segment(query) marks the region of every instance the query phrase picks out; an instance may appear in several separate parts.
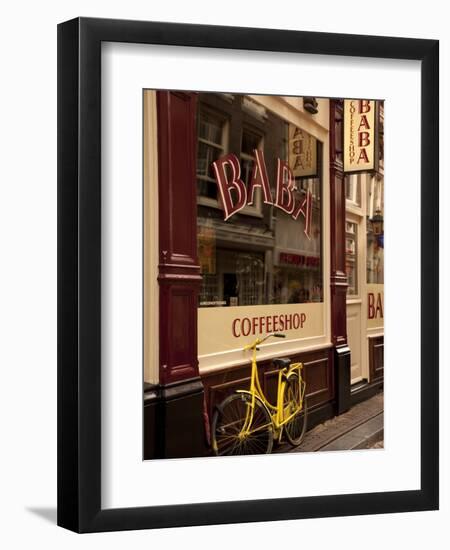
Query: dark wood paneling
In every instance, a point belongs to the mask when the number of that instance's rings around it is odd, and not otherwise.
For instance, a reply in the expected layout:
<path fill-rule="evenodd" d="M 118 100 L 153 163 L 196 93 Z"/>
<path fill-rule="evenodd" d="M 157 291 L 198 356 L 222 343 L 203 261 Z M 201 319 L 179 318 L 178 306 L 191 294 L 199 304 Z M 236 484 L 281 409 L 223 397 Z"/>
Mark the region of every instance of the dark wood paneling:
<path fill-rule="evenodd" d="M 196 112 L 196 94 L 179 92 L 159 91 L 157 95 L 159 196 L 159 259 L 160 313 L 160 381 L 162 385 L 198 377 L 197 342 L 197 312 L 198 292 L 201 279 L 197 256 L 196 221 L 196 180 L 195 176 L 196 146 L 195 118 Z"/>
<path fill-rule="evenodd" d="M 380 336 L 378 337 L 373 337 L 369 338 L 369 359 L 370 381 L 373 382 L 378 381 L 384 378 L 384 336 Z"/>
<path fill-rule="evenodd" d="M 327 356 L 321 358 L 304 362 L 305 368 L 305 378 L 307 386 L 307 394 L 310 407 L 331 400 L 331 373 L 329 357 Z"/>
<path fill-rule="evenodd" d="M 336 390 L 335 394 L 336 402 L 336 414 L 340 415 L 349 409 L 351 405 L 351 378 L 350 374 L 351 366 L 351 359 L 350 348 L 347 346 L 336 346 L 334 350 L 334 369 L 336 384 Z"/>
<path fill-rule="evenodd" d="M 279 368 L 276 368 L 269 362 L 267 369 L 262 373 L 263 379 L 263 387 L 266 395 L 271 403 L 275 404 L 277 399 L 277 388 L 278 384 Z"/>
<path fill-rule="evenodd" d="M 332 360 L 332 348 L 327 347 L 316 351 L 293 355 L 288 355 L 293 362 L 303 362 L 305 370 L 306 389 L 310 407 L 315 408 L 332 402 L 334 398 L 334 380 Z M 211 419 L 215 405 L 221 402 L 225 397 L 238 389 L 248 389 L 250 382 L 250 363 L 239 367 L 234 367 L 202 375 L 209 416 Z M 278 377 L 278 371 L 270 360 L 258 363 L 260 381 L 264 391 L 274 404 L 276 400 L 276 389 Z"/>
<path fill-rule="evenodd" d="M 194 285 L 192 280 L 185 284 L 164 279 L 160 284 L 160 383 L 164 384 L 198 376 L 197 343 L 197 307 L 198 285 Z"/>
<path fill-rule="evenodd" d="M 345 255 L 345 229 L 346 201 L 342 151 L 341 147 L 342 141 L 343 109 L 342 100 L 330 100 L 330 223 L 331 235 L 330 249 L 331 271 L 330 281 L 331 287 L 331 311 L 332 341 L 337 346 L 347 346 L 346 308 L 346 296 L 348 283 L 346 274 Z"/>
<path fill-rule="evenodd" d="M 160 454 L 157 437 L 158 430 L 157 427 L 157 421 L 159 420 L 158 407 L 160 404 L 160 395 L 159 386 L 144 383 L 144 396 L 143 419 L 143 458 L 146 460 L 158 457 Z"/>
<path fill-rule="evenodd" d="M 202 381 L 198 378 L 164 386 L 146 384 L 144 390 L 144 402 L 143 415 L 144 427 L 143 438 L 144 460 L 162 458 L 172 458 L 204 456 L 209 454 L 207 427 L 204 421 L 204 395 Z"/>
<path fill-rule="evenodd" d="M 227 380 L 231 375 L 224 372 L 206 377 L 202 377 L 208 409 L 208 413 L 210 421 L 212 420 L 212 414 L 215 405 L 219 403 L 237 389 L 248 389 L 250 384 L 250 369 L 246 367 L 234 372 L 231 380 Z"/>

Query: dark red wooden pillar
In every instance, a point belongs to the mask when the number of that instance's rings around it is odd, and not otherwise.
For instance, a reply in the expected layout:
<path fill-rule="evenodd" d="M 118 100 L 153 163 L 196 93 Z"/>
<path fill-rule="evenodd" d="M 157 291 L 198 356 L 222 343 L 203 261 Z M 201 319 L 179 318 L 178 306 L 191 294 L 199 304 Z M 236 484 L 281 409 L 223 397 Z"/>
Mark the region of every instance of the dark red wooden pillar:
<path fill-rule="evenodd" d="M 350 405 L 350 351 L 347 341 L 346 299 L 348 282 L 346 273 L 345 254 L 345 238 L 346 198 L 343 165 L 342 145 L 343 141 L 343 100 L 330 100 L 330 205 L 331 227 L 331 331 L 334 348 L 334 356 L 336 391 L 336 399 L 337 415 L 349 409 Z"/>
<path fill-rule="evenodd" d="M 200 456 L 205 454 L 205 436 L 203 420 L 203 386 L 199 376 L 197 350 L 197 317 L 198 295 L 201 278 L 197 255 L 196 155 L 196 129 L 195 125 L 196 95 L 192 93 L 157 91 L 159 199 L 159 293 L 160 401 L 156 421 L 158 434 L 157 454 L 163 457 L 177 457 Z"/>

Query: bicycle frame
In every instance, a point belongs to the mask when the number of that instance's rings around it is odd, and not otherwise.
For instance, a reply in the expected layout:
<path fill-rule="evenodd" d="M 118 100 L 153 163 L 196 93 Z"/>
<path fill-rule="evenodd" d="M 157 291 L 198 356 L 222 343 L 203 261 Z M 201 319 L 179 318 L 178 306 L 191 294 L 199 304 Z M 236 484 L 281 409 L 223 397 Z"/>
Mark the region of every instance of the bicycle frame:
<path fill-rule="evenodd" d="M 250 390 L 237 390 L 237 393 L 245 393 L 251 395 L 251 405 L 247 410 L 245 422 L 240 432 L 239 437 L 245 437 L 256 430 L 250 430 L 253 420 L 256 400 L 258 399 L 266 409 L 270 416 L 275 438 L 280 439 L 283 426 L 291 420 L 303 407 L 303 403 L 306 385 L 302 376 L 303 363 L 295 363 L 290 365 L 288 369 L 280 369 L 278 373 L 277 396 L 277 400 L 275 405 L 269 402 L 262 389 L 259 379 L 256 356 L 257 346 L 272 335 L 270 335 L 261 340 L 257 338 L 254 343 L 245 347 L 244 350 L 252 350 L 251 371 Z M 287 416 L 283 404 L 286 382 L 293 373 L 297 373 L 300 393 L 300 407 Z M 266 426 L 260 426 L 258 430 L 266 428 Z"/>

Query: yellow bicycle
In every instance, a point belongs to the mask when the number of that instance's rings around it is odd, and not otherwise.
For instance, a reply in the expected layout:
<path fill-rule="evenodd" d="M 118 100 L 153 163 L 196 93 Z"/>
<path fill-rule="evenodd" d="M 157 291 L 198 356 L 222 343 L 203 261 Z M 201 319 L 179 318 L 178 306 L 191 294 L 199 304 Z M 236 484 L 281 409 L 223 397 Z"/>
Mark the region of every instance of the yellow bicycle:
<path fill-rule="evenodd" d="M 243 347 L 244 351 L 252 351 L 250 390 L 238 390 L 226 398 L 215 408 L 211 428 L 211 438 L 213 451 L 217 455 L 238 455 L 271 453 L 274 439 L 281 442 L 283 432 L 291 445 L 296 446 L 300 444 L 306 431 L 307 417 L 307 406 L 305 392 L 305 382 L 302 376 L 303 363 L 292 364 L 288 358 L 278 358 L 273 360 L 273 364 L 279 368 L 276 405 L 271 404 L 265 396 L 260 384 L 258 374 L 256 356 L 260 344 L 271 337 L 285 338 L 284 334 L 274 333 L 268 335 L 261 339 L 257 338 L 253 343 Z"/>

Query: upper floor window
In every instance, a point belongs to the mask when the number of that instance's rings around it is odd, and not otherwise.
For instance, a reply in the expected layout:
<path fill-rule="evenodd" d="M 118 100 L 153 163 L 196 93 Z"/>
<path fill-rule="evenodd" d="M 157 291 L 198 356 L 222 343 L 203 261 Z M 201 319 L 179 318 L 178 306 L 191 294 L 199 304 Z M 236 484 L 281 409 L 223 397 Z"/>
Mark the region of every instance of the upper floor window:
<path fill-rule="evenodd" d="M 223 155 L 226 149 L 226 144 L 227 122 L 225 118 L 211 111 L 202 110 L 199 114 L 198 127 L 197 177 L 199 202 L 203 202 L 210 205 L 217 204 L 217 188 L 212 167 L 212 163 Z"/>
<path fill-rule="evenodd" d="M 198 307 L 233 307 L 275 304 L 290 304 L 323 301 L 322 260 L 322 144 L 300 127 L 295 126 L 251 98 L 235 94 L 231 101 L 216 94 L 200 94 L 198 112 L 197 223 L 198 254 L 202 277 Z"/>
<path fill-rule="evenodd" d="M 346 197 L 347 203 L 353 206 L 357 207 L 361 207 L 361 191 L 362 179 L 361 174 L 351 174 L 345 176 L 345 181 Z"/>

